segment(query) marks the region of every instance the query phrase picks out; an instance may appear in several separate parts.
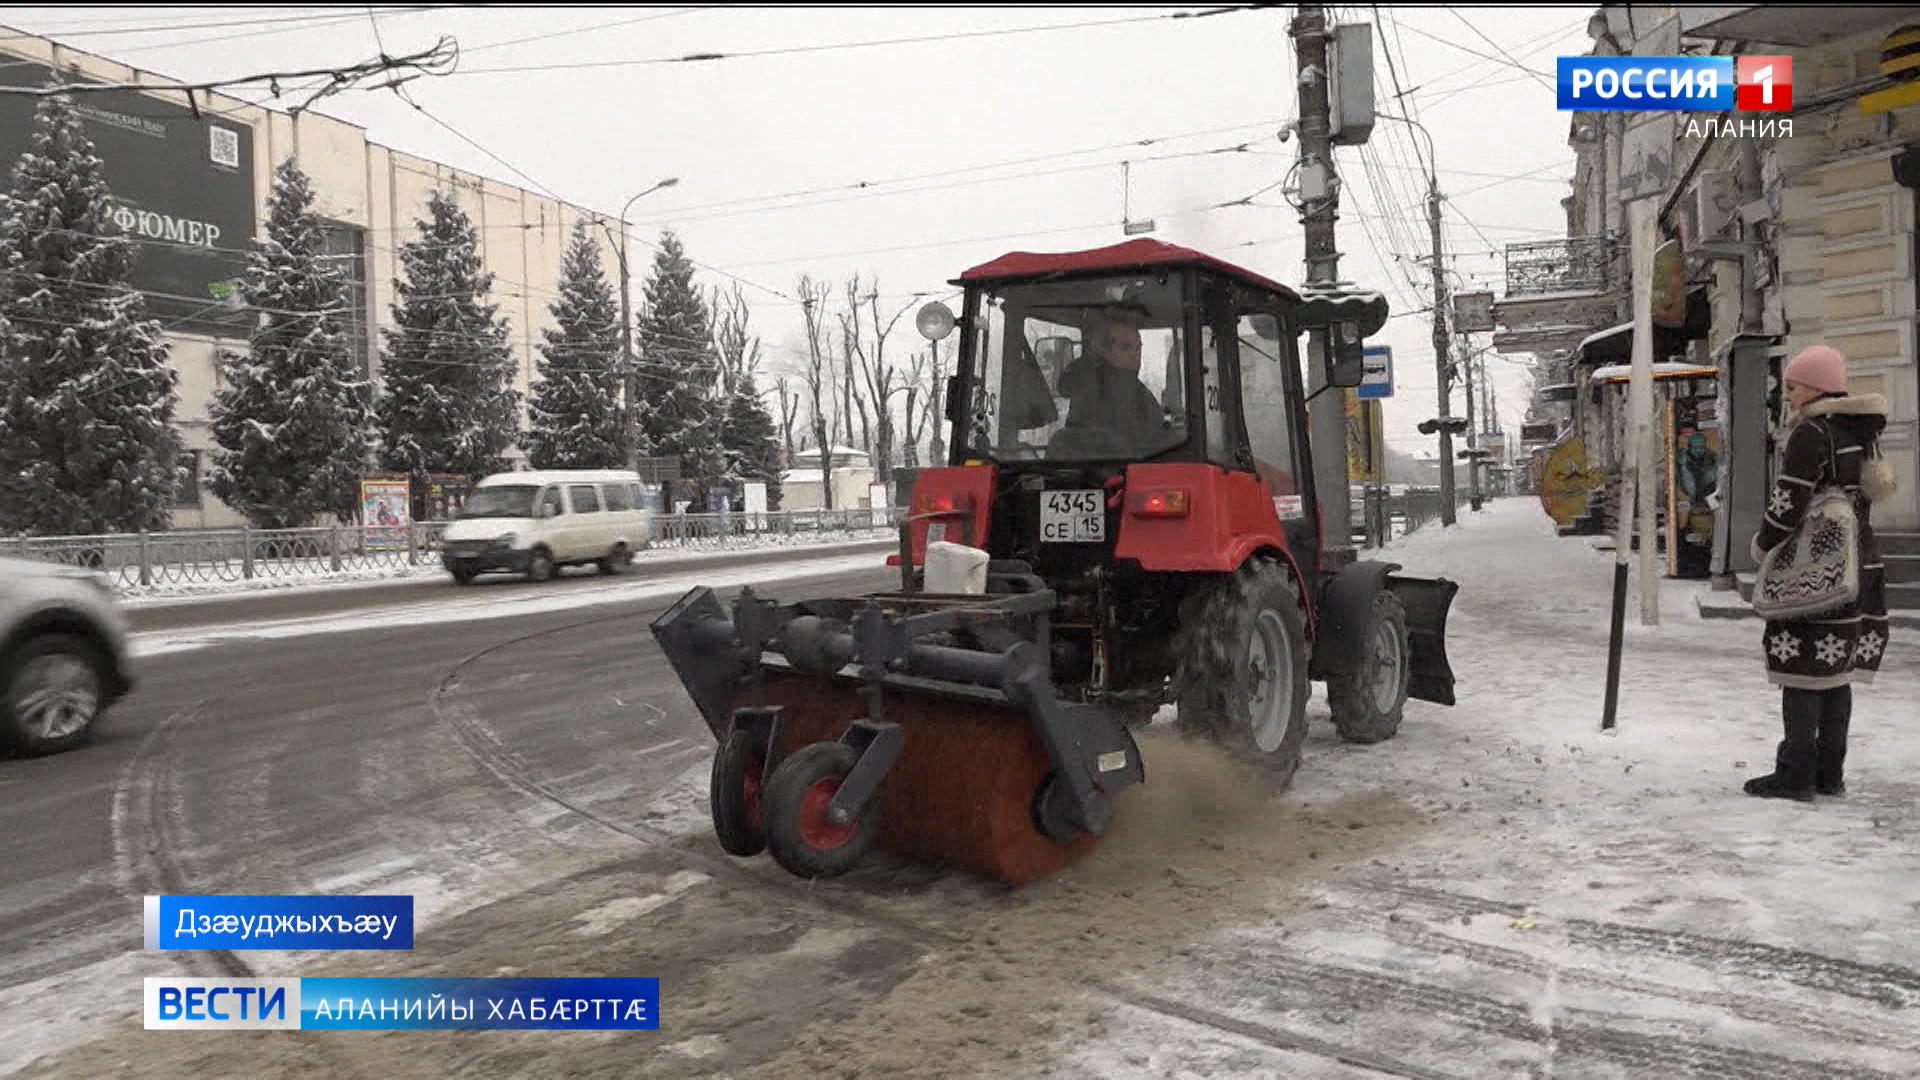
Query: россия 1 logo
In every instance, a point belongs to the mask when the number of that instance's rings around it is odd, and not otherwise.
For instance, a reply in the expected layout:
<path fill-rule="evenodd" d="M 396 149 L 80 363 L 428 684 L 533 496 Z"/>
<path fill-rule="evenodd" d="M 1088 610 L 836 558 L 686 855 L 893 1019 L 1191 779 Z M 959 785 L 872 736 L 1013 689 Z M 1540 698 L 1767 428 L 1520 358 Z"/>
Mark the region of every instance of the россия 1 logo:
<path fill-rule="evenodd" d="M 1556 102 L 1561 111 L 1786 111 L 1792 109 L 1792 61 L 1790 56 L 1641 57 L 1558 57 Z"/>

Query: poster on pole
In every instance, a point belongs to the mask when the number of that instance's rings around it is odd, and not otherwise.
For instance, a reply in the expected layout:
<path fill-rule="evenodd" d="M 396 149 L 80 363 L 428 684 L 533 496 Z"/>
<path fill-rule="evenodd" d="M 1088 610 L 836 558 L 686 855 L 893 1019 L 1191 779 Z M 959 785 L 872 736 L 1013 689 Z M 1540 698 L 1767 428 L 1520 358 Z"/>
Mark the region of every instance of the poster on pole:
<path fill-rule="evenodd" d="M 1362 400 L 1354 390 L 1343 390 L 1346 418 L 1346 442 L 1348 478 L 1351 483 L 1383 483 L 1384 441 L 1382 406 L 1378 400 Z"/>
<path fill-rule="evenodd" d="M 363 478 L 360 487 L 361 524 L 364 530 L 365 546 L 370 550 L 403 550 L 407 548 L 411 521 L 411 498 L 410 483 L 407 479 Z"/>

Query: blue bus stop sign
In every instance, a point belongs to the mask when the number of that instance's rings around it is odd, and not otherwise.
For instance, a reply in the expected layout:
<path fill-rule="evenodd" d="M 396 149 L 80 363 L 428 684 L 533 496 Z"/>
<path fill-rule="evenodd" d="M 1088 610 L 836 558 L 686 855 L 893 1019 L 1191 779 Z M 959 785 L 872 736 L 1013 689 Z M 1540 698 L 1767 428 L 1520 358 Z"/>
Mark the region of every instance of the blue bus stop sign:
<path fill-rule="evenodd" d="M 1365 347 L 1363 351 L 1365 373 L 1361 384 L 1355 392 L 1359 399 L 1385 399 L 1393 396 L 1393 372 L 1391 347 L 1383 345 Z"/>

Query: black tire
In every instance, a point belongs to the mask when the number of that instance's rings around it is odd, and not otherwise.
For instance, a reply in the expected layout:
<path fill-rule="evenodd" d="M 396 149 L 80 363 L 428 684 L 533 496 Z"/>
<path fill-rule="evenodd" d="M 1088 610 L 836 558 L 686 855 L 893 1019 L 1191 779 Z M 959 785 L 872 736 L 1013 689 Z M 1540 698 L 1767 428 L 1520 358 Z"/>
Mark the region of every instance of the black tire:
<path fill-rule="evenodd" d="M 617 544 L 607 556 L 598 561 L 597 566 L 600 573 L 606 576 L 612 576 L 621 573 L 631 566 L 632 556 L 625 544 Z"/>
<path fill-rule="evenodd" d="M 87 639 L 68 634 L 46 633 L 25 640 L 0 667 L 0 746 L 23 756 L 42 756 L 73 750 L 88 741 L 108 701 L 108 667 L 99 649 Z M 48 699 L 48 693 L 57 695 L 57 700 Z"/>
<path fill-rule="evenodd" d="M 810 879 L 837 876 L 846 872 L 866 853 L 877 833 L 880 807 L 877 794 L 851 825 L 836 828 L 825 821 L 825 803 L 858 759 L 855 750 L 835 741 L 807 745 L 783 760 L 762 788 L 768 848 L 778 864 L 797 876 Z"/>
<path fill-rule="evenodd" d="M 763 784 L 765 769 L 765 747 L 743 730 L 730 733 L 716 752 L 710 780 L 710 806 L 716 834 L 721 847 L 729 854 L 741 857 L 753 857 L 765 850 L 767 841 L 764 813 Z"/>
<path fill-rule="evenodd" d="M 1354 744 L 1374 744 L 1394 738 L 1402 724 L 1411 675 L 1410 650 L 1404 605 L 1396 594 L 1384 589 L 1373 598 L 1362 640 L 1362 655 L 1359 667 L 1353 674 L 1329 679 L 1327 685 L 1332 718 L 1342 739 Z"/>
<path fill-rule="evenodd" d="M 1238 757 L 1256 765 L 1282 790 L 1289 785 L 1299 765 L 1307 729 L 1306 711 L 1310 690 L 1305 618 L 1291 574 L 1277 563 L 1259 559 L 1229 577 L 1195 591 L 1182 606 L 1178 646 L 1179 726 L 1183 734 L 1213 738 Z M 1257 634 L 1264 654 L 1259 665 L 1253 660 Z"/>
<path fill-rule="evenodd" d="M 534 548 L 530 554 L 526 576 L 528 581 L 537 583 L 549 581 L 554 575 L 555 566 L 551 552 L 543 546 Z"/>
<path fill-rule="evenodd" d="M 470 569 L 460 568 L 455 568 L 450 571 L 452 578 L 456 585 L 464 586 L 469 585 L 473 582 L 476 576 L 476 572 Z"/>

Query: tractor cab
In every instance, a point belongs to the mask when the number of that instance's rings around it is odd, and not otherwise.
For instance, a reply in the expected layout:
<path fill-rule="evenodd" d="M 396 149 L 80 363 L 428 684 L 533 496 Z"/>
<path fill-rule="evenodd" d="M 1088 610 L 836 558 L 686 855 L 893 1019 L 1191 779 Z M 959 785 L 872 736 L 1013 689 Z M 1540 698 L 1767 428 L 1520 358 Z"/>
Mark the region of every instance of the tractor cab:
<path fill-rule="evenodd" d="M 1383 325 L 1387 306 L 1377 295 L 1303 296 L 1288 287 L 1193 250 L 1147 239 L 1102 249 L 1056 255 L 1012 254 L 966 272 L 954 283 L 966 289 L 961 317 L 936 303 L 921 312 L 920 330 L 935 341 L 961 330 L 955 374 L 946 389 L 952 468 L 992 467 L 994 490 L 978 493 L 1006 512 L 991 531 L 966 539 L 1003 559 L 1019 559 L 1042 569 L 1067 552 L 1082 559 L 1098 546 L 1113 554 L 1126 527 L 1125 515 L 1105 512 L 1133 466 L 1205 466 L 1259 480 L 1288 546 L 1309 576 L 1318 572 L 1321 543 L 1299 335 L 1316 325 L 1337 327 L 1338 348 L 1327 383 L 1336 387 L 1359 384 L 1359 341 Z M 920 512 L 955 503 L 951 484 L 977 489 L 980 477 L 931 477 Z M 1100 507 L 1084 497 L 1017 498 L 1015 492 L 1101 491 Z M 936 522 L 934 539 L 962 540 Z"/>
<path fill-rule="evenodd" d="M 1358 385 L 1360 341 L 1385 323 L 1385 301 L 1374 295 L 1309 296 L 1202 253 L 1148 239 L 1101 249 L 1053 255 L 1012 254 L 967 271 L 952 283 L 965 289 L 960 316 L 936 303 L 921 311 L 920 330 L 933 341 L 960 333 L 955 373 L 947 388 L 950 467 L 920 472 L 899 565 L 923 565 L 927 543 L 945 540 L 984 549 L 994 561 L 1023 566 L 1059 595 L 1066 610 L 1056 648 L 1075 685 L 1097 694 L 1111 687 L 1138 687 L 1172 669 L 1166 633 L 1193 573 L 1229 573 L 1253 557 L 1279 558 L 1309 590 L 1327 573 L 1307 420 L 1307 393 L 1298 336 L 1315 326 L 1332 326 L 1339 348 L 1326 380 L 1331 386 Z"/>

